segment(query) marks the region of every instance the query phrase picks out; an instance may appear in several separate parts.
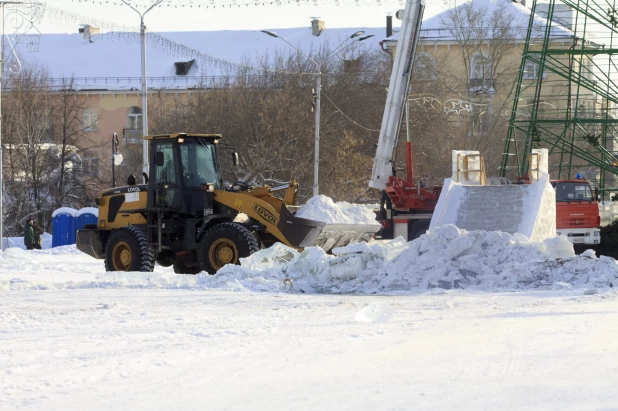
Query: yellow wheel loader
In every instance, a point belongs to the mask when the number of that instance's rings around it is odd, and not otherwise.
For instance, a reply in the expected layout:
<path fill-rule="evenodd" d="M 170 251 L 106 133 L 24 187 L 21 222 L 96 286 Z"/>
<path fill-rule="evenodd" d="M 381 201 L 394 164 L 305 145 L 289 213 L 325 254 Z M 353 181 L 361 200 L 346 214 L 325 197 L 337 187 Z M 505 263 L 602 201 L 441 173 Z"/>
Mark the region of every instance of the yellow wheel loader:
<path fill-rule="evenodd" d="M 135 177 L 131 176 L 127 186 L 104 190 L 97 198 L 99 213 L 98 224 L 88 226 L 77 232 L 77 246 L 80 251 L 99 259 L 104 259 L 106 271 L 152 271 L 156 262 L 163 266 L 173 266 L 176 273 L 195 274 L 204 271 L 213 274 L 225 264 L 238 264 L 240 259 L 276 242 L 298 249 L 310 246 L 319 246 L 328 251 L 334 247 L 371 239 L 380 225 L 332 225 L 295 216 L 298 184 L 294 181 L 279 187 L 260 186 L 254 187 L 239 181 L 224 190 L 219 160 L 219 150 L 234 148 L 219 143 L 222 135 L 177 133 L 144 137 L 149 143 L 150 169 L 145 184 L 135 185 Z M 238 155 L 233 151 L 234 164 L 238 163 Z M 282 193 L 281 199 L 273 193 Z"/>

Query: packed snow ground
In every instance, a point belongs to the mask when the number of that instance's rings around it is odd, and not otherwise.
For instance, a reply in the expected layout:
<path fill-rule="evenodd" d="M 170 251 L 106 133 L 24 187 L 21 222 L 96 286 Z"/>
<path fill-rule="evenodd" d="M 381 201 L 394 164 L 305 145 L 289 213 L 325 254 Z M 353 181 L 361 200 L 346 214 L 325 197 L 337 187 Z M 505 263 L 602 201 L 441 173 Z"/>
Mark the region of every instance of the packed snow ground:
<path fill-rule="evenodd" d="M 37 410 L 62 409 L 117 410 L 152 409 L 272 410 L 549 409 L 616 409 L 618 393 L 615 389 L 618 328 L 618 293 L 614 291 L 618 270 L 614 259 L 574 254 L 568 242 L 560 238 L 532 244 L 523 237 L 497 233 L 465 232 L 446 226 L 409 244 L 399 241 L 345 247 L 332 256 L 311 248 L 300 254 L 280 246 L 259 253 L 244 261 L 242 267 L 226 267 L 217 275 L 182 276 L 157 266 L 154 273 L 104 273 L 103 262 L 79 253 L 73 246 L 37 251 L 8 249 L 0 260 L 0 409 Z"/>

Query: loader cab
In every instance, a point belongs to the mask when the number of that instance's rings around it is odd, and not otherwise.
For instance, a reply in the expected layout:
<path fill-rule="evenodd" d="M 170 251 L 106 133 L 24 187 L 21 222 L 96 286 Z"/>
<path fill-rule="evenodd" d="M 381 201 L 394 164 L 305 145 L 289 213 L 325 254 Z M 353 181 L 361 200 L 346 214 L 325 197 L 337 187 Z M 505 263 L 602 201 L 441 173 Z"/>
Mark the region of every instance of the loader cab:
<path fill-rule="evenodd" d="M 222 188 L 222 178 L 218 160 L 217 144 L 221 135 L 187 134 L 175 134 L 145 137 L 150 140 L 150 170 L 148 207 L 194 216 L 203 215 L 205 209 L 212 209 L 213 190 Z"/>

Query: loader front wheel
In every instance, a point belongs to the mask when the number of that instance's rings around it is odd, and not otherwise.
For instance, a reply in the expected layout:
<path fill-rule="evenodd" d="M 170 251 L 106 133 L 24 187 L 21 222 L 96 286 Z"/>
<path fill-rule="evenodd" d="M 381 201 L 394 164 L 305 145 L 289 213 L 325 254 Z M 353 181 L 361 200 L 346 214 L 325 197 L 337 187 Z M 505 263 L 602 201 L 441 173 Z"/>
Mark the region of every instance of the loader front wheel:
<path fill-rule="evenodd" d="M 221 223 L 209 229 L 205 234 L 200 243 L 198 251 L 198 259 L 201 268 L 210 274 L 214 274 L 222 267 L 226 264 L 238 264 L 240 259 L 248 256 L 256 252 L 260 249 L 259 243 L 253 233 L 243 226 L 235 223 Z"/>
<path fill-rule="evenodd" d="M 106 245 L 105 256 L 105 265 L 106 271 L 131 271 L 152 272 L 154 268 L 155 257 L 153 252 L 148 246 L 146 233 L 136 227 L 128 226 L 113 231 Z"/>

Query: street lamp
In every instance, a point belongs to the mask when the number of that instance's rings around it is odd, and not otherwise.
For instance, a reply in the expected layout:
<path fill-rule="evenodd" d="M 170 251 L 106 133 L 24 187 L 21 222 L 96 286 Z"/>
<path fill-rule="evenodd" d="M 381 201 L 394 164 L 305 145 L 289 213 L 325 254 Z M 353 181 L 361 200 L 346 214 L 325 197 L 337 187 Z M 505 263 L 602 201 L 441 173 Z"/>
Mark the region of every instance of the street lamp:
<path fill-rule="evenodd" d="M 125 0 L 120 0 L 125 4 L 135 11 L 140 17 L 140 27 L 141 49 L 141 72 L 142 94 L 142 128 L 144 137 L 148 135 L 148 122 L 147 91 L 146 68 L 146 27 L 144 23 L 144 16 L 152 9 L 160 4 L 164 0 L 155 0 L 151 6 L 142 13 Z M 149 158 L 148 155 L 148 145 L 145 139 L 143 141 L 143 172 L 148 173 Z"/>
<path fill-rule="evenodd" d="M 112 187 L 115 188 L 116 186 L 115 170 L 115 166 L 121 165 L 123 158 L 122 154 L 118 153 L 119 142 L 117 133 L 115 131 L 112 135 Z"/>
<path fill-rule="evenodd" d="M 348 40 L 356 38 L 364 34 L 366 32 L 364 31 L 357 31 L 351 35 L 342 42 L 329 54 L 329 58 L 335 55 L 337 51 L 340 47 L 344 45 Z M 373 35 L 370 35 L 359 38 L 359 42 L 367 39 L 368 38 L 373 37 Z"/>
<path fill-rule="evenodd" d="M 279 38 L 305 57 L 310 61 L 315 64 L 317 70 L 316 75 L 316 82 L 314 94 L 315 110 L 315 142 L 314 165 L 314 174 L 313 197 L 317 196 L 319 193 L 319 147 L 320 107 L 321 85 L 321 78 L 322 76 L 320 64 L 300 49 L 289 42 L 284 38 L 271 31 L 265 30 L 261 30 L 261 32 L 275 38 Z M 347 38 L 340 44 L 335 49 L 329 56 L 329 57 L 335 54 L 334 52 L 340 48 L 345 43 L 349 40 L 358 37 L 365 33 L 364 31 L 357 31 Z M 374 36 L 370 35 L 358 40 L 361 41 Z"/>

